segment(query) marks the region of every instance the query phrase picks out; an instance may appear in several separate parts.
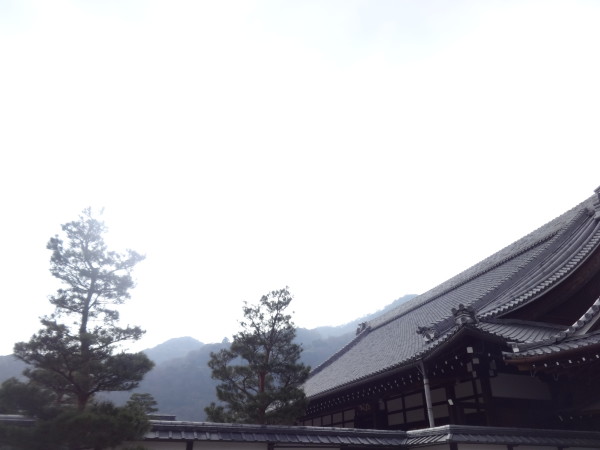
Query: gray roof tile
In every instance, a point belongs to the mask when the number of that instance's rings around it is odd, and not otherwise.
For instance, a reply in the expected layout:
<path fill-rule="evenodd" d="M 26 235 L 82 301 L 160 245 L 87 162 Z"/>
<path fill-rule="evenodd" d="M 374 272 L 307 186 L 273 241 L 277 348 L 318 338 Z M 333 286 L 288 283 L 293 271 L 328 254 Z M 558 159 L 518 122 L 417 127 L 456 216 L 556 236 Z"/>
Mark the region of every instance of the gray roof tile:
<path fill-rule="evenodd" d="M 570 336 L 559 342 L 548 344 L 547 341 L 543 341 L 534 346 L 528 346 L 515 353 L 505 353 L 505 358 L 514 360 L 519 359 L 528 359 L 546 355 L 551 355 L 570 350 L 578 350 L 586 348 L 598 347 L 600 350 L 600 332 L 590 333 L 592 334 Z"/>
<path fill-rule="evenodd" d="M 506 340 L 511 342 L 528 343 L 533 343 L 543 341 L 552 337 L 556 336 L 559 332 L 564 330 L 564 327 L 550 325 L 544 323 L 530 322 L 517 320 L 513 320 L 491 319 L 493 320 L 478 323 L 477 328 L 488 333 L 501 337 Z"/>
<path fill-rule="evenodd" d="M 449 338 L 457 329 L 451 310 L 462 304 L 472 306 L 480 320 L 478 327 L 482 331 L 506 340 L 524 343 L 535 343 L 563 330 L 533 323 L 501 322 L 501 316 L 514 308 L 534 300 L 568 275 L 600 245 L 600 228 L 590 212 L 597 197 L 593 196 L 552 221 L 440 285 L 369 322 L 366 327 L 355 339 L 320 366 L 314 369 L 304 387 L 309 398 L 322 395 L 409 363 L 433 350 Z M 437 334 L 433 341 L 428 342 L 416 332 L 418 328 L 432 326 Z"/>
<path fill-rule="evenodd" d="M 525 445 L 544 446 L 600 448 L 600 433 L 596 432 L 526 429 L 449 425 L 421 430 L 407 431 L 406 445 L 409 447 L 419 445 L 443 442 L 463 444 L 473 444 L 482 443 L 504 445 Z"/>
<path fill-rule="evenodd" d="M 316 447 L 343 444 L 352 446 L 379 447 L 398 447 L 406 441 L 405 432 L 401 431 L 369 430 L 364 430 L 345 428 L 290 426 L 233 424 L 226 424 L 202 422 L 164 421 L 153 420 L 151 424 L 151 429 L 145 436 L 145 441 L 178 441 L 191 440 L 221 442 L 251 442 L 293 444 L 302 444 Z"/>

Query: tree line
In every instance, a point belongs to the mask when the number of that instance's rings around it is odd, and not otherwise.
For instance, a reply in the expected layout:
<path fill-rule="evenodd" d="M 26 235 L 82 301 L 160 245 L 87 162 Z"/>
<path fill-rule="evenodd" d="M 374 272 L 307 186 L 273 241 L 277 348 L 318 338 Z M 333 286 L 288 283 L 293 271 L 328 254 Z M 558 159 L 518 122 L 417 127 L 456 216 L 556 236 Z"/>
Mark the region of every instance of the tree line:
<path fill-rule="evenodd" d="M 61 287 L 48 299 L 54 307 L 54 313 L 40 318 L 42 328 L 27 341 L 14 344 L 14 356 L 27 364 L 23 381 L 12 378 L 0 385 L 0 414 L 19 414 L 33 420 L 33 425 L 26 427 L 0 423 L 0 446 L 23 449 L 95 449 L 111 448 L 123 442 L 141 439 L 150 426 L 148 415 L 157 411 L 157 404 L 150 394 L 135 393 L 123 407 L 98 399 L 99 392 L 132 391 L 155 364 L 143 353 L 129 353 L 122 350 L 125 344 L 139 340 L 145 332 L 138 326 L 120 326 L 118 307 L 130 298 L 130 290 L 135 286 L 132 270 L 145 257 L 132 250 L 121 252 L 109 250 L 104 240 L 107 225 L 88 207 L 76 220 L 62 225 L 62 234 L 51 237 L 46 247 L 51 252 L 50 273 L 61 282 Z M 301 387 L 308 376 L 309 368 L 299 361 L 302 347 L 294 342 L 295 328 L 287 309 L 293 299 L 287 287 L 264 295 L 256 305 L 244 304 L 240 330 L 233 338 L 230 347 L 211 354 L 209 365 L 214 379 L 220 381 L 216 393 L 220 403 L 212 403 L 204 409 L 210 421 L 267 424 L 292 424 L 303 412 L 306 401 Z"/>

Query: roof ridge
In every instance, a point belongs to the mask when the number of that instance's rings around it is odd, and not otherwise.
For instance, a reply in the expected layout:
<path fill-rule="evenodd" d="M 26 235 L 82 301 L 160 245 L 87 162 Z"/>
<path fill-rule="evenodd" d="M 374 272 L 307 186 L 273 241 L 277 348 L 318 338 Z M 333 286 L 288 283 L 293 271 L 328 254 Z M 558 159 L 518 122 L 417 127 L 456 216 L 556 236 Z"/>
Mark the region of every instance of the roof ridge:
<path fill-rule="evenodd" d="M 535 259 L 541 259 L 541 262 L 525 271 L 516 279 L 514 284 L 510 288 L 505 290 L 500 297 L 490 300 L 484 304 L 479 305 L 479 311 L 486 315 L 485 309 L 492 304 L 492 301 L 497 301 L 501 298 L 508 298 L 521 292 L 532 282 L 537 284 L 548 280 L 548 276 L 554 272 L 553 267 L 562 266 L 559 256 L 565 253 L 570 248 L 589 237 L 593 233 L 593 229 L 590 231 L 594 224 L 587 221 L 590 215 L 588 208 L 582 208 L 551 240 L 547 246 L 534 255 Z M 573 231 L 566 235 L 569 230 Z M 526 279 L 528 283 L 524 285 Z"/>
<path fill-rule="evenodd" d="M 575 334 L 579 335 L 578 331 L 585 327 L 589 322 L 595 318 L 600 310 L 600 296 L 594 302 L 586 311 L 575 323 L 565 330 L 565 338 Z"/>
<path fill-rule="evenodd" d="M 542 322 L 528 320 L 509 318 L 504 318 L 492 317 L 479 321 L 482 323 L 494 324 L 503 325 L 525 325 L 534 326 L 542 328 L 548 328 L 560 330 L 564 330 L 564 326 Z"/>
<path fill-rule="evenodd" d="M 519 256 L 546 241 L 554 237 L 559 231 L 556 231 L 543 237 L 515 253 L 513 253 L 496 263 L 472 274 L 457 284 L 451 286 L 432 297 L 420 303 L 411 306 L 381 323 L 369 328 L 376 329 L 382 326 L 384 326 L 402 316 L 409 313 L 418 308 L 431 302 L 448 293 L 460 287 L 478 277 Z M 477 263 L 454 277 L 455 278 L 466 272 L 477 265 Z M 439 321 L 433 323 L 435 324 L 446 319 L 442 319 Z M 407 301 L 404 305 L 400 305 L 399 308 L 407 304 Z M 417 300 L 420 296 L 415 297 Z M 508 248 L 511 244 L 504 248 Z M 498 253 L 505 249 L 501 249 Z M 485 259 L 481 261 L 482 263 Z"/>
<path fill-rule="evenodd" d="M 473 308 L 487 296 L 491 295 L 491 293 L 495 291 L 504 284 L 512 280 L 514 283 L 513 277 L 522 273 L 522 269 L 526 267 L 540 255 L 547 247 L 545 247 L 530 256 L 520 264 L 514 272 L 505 276 L 494 285 L 489 288 L 478 297 L 467 303 L 463 306 Z M 430 326 L 436 328 L 438 332 L 443 331 L 440 328 L 449 321 L 453 319 L 451 314 L 432 323 Z M 490 268 L 489 270 L 493 270 L 503 264 L 504 264 L 510 260 L 507 259 Z M 527 252 L 536 245 L 531 245 L 533 246 L 519 253 L 514 255 L 515 258 Z M 548 242 L 550 242 L 557 237 L 558 233 L 548 238 Z M 480 276 L 487 272 L 482 272 L 479 276 Z M 476 310 L 474 314 L 478 314 Z"/>
<path fill-rule="evenodd" d="M 511 243 L 484 259 L 466 269 L 448 280 L 443 282 L 426 292 L 397 307 L 396 309 L 406 308 L 383 322 L 374 326 L 372 324 L 377 318 L 367 322 L 375 329 L 385 325 L 402 316 L 460 287 L 478 277 L 519 256 L 546 241 L 549 240 L 567 228 L 584 213 L 591 210 L 585 205 L 589 202 L 596 199 L 598 195 L 593 195 L 585 200 L 524 236 Z M 537 234 L 544 228 L 550 229 L 537 239 L 524 247 L 508 254 L 498 262 L 475 271 L 465 279 L 458 282 L 458 284 L 451 284 L 450 282 L 480 265 L 514 246 L 518 246 L 519 242 L 526 242 L 528 238 Z M 418 302 L 419 298 L 448 283 L 449 286 L 437 293 L 431 298 Z M 561 219 L 572 215 L 574 211 L 578 212 L 566 222 L 561 225 Z M 414 300 L 415 304 L 409 306 Z M 560 225 L 557 229 L 553 228 Z"/>
<path fill-rule="evenodd" d="M 494 285 L 490 287 L 478 297 L 464 305 L 479 309 L 485 309 L 486 305 L 490 304 L 493 299 L 485 302 L 486 297 L 495 291 L 504 284 L 512 281 L 513 285 L 509 289 L 508 293 L 520 284 L 527 273 L 533 273 L 532 269 L 526 270 L 527 266 L 533 261 L 539 258 L 542 253 L 551 251 L 553 254 L 561 246 L 557 243 L 567 230 L 574 226 L 581 228 L 585 221 L 585 215 L 589 216 L 589 209 L 584 207 L 568 222 L 554 233 L 547 236 L 547 241 L 548 245 L 540 249 L 529 257 L 522 263 L 518 267 L 514 272 L 505 276 Z M 465 281 L 466 282 L 496 268 L 526 252 L 545 241 L 541 240 L 538 243 L 534 243 L 515 254 L 502 260 L 474 277 Z M 453 316 L 446 316 L 428 326 L 436 328 L 438 332 L 443 332 L 443 329 L 438 329 L 448 322 Z M 454 288 L 458 288 L 465 283 L 461 283 Z M 446 291 L 440 295 L 443 295 L 451 291 Z"/>

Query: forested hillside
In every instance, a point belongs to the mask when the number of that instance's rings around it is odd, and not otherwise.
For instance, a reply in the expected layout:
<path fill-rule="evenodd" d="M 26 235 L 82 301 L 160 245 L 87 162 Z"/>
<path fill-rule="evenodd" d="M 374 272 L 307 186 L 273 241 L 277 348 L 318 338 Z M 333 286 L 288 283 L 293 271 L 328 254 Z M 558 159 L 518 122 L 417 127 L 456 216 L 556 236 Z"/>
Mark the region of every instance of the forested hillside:
<path fill-rule="evenodd" d="M 144 352 L 157 364 L 145 377 L 136 392 L 152 394 L 158 404 L 160 413 L 176 415 L 178 420 L 205 421 L 204 407 L 216 400 L 215 389 L 217 382 L 211 379 L 211 372 L 207 364 L 211 353 L 226 347 L 228 343 L 218 343 L 204 344 L 190 337 L 182 337 L 172 339 Z M 303 345 L 302 362 L 314 368 L 323 362 L 354 338 L 358 324 L 397 306 L 415 296 L 407 295 L 398 299 L 382 310 L 340 326 L 322 327 L 309 330 L 302 328 L 297 329 L 296 341 Z M 0 356 L 0 381 L 19 375 L 25 365 L 11 356 Z M 121 392 L 108 395 L 108 398 L 120 404 L 125 402 L 131 393 Z"/>

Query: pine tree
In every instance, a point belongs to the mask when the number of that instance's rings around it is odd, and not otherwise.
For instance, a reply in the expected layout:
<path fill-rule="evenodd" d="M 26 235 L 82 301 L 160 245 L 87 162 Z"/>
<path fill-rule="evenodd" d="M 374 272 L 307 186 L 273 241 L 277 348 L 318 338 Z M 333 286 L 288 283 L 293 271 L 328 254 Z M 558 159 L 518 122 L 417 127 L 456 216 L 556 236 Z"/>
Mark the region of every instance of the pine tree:
<path fill-rule="evenodd" d="M 130 397 L 126 404 L 129 408 L 136 408 L 145 414 L 152 414 L 158 412 L 158 403 L 150 393 L 133 393 Z"/>
<path fill-rule="evenodd" d="M 135 285 L 130 272 L 144 257 L 131 250 L 121 253 L 108 250 L 103 236 L 106 231 L 104 223 L 94 217 L 89 207 L 74 221 L 63 225 L 64 240 L 57 235 L 49 240 L 47 248 L 52 251 L 50 271 L 63 285 L 50 299 L 55 308 L 54 314 L 40 318 L 43 328 L 28 341 L 15 344 L 14 355 L 29 365 L 24 374 L 28 380 L 24 387 L 15 382 L 2 387 L 6 399 L 10 397 L 10 392 L 21 389 L 43 398 L 44 405 L 35 404 L 36 410 L 23 405 L 18 411 L 32 415 L 40 420 L 37 432 L 44 427 L 54 430 L 68 430 L 68 445 L 74 448 L 79 437 L 71 429 L 69 424 L 103 424 L 106 433 L 116 436 L 131 436 L 130 424 L 141 430 L 146 426 L 138 413 L 130 408 L 117 408 L 109 404 L 94 401 L 98 392 L 125 391 L 135 388 L 154 364 L 144 353 L 127 353 L 121 350 L 122 344 L 140 339 L 144 332 L 139 326 L 119 327 L 119 312 L 114 308 L 130 298 L 129 290 Z M 112 420 L 107 415 L 116 417 L 124 420 Z M 98 435 L 99 446 L 103 439 Z"/>
<path fill-rule="evenodd" d="M 219 422 L 233 422 L 267 424 L 291 424 L 303 413 L 306 403 L 304 393 L 301 387 L 308 376 L 309 368 L 299 361 L 302 350 L 301 346 L 293 342 L 295 337 L 295 329 L 290 315 L 285 312 L 293 298 L 286 288 L 264 295 L 256 305 L 245 304 L 243 308 L 244 318 L 240 323 L 242 329 L 234 337 L 230 348 L 211 354 L 211 359 L 208 364 L 212 371 L 212 377 L 223 382 L 217 386 L 217 397 L 223 404 L 218 405 L 213 403 L 205 409 L 209 420 Z"/>

